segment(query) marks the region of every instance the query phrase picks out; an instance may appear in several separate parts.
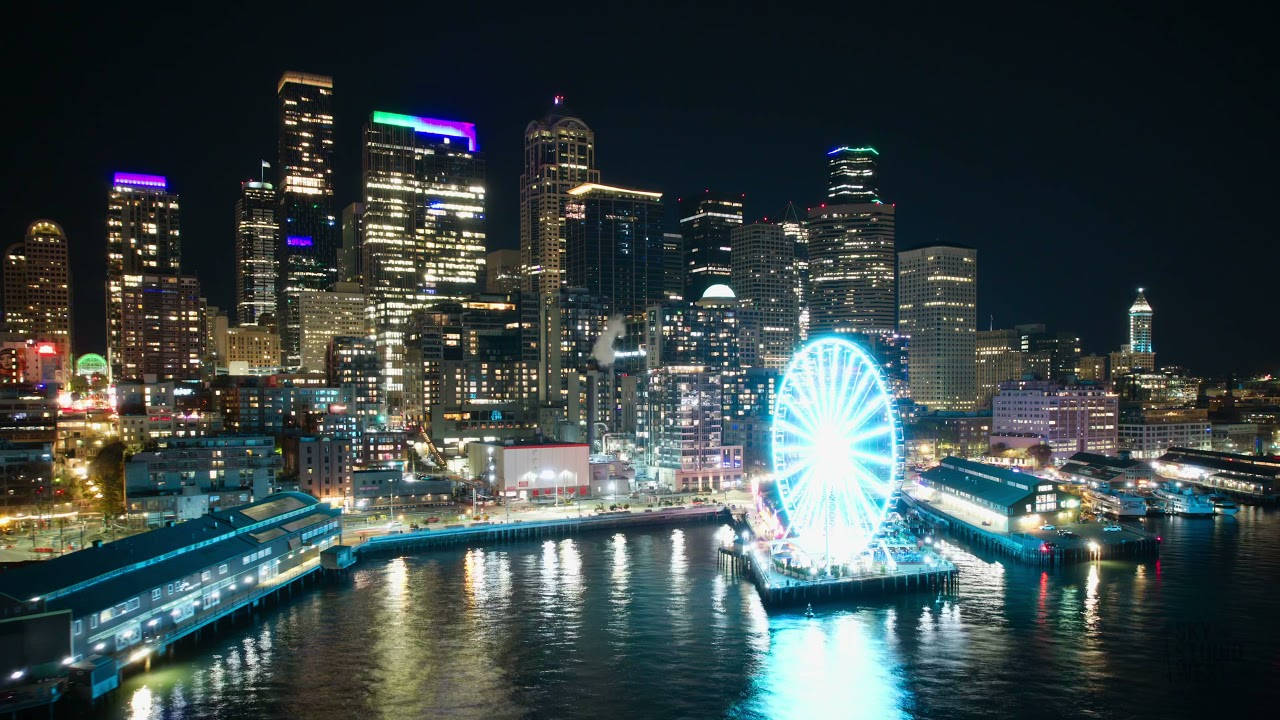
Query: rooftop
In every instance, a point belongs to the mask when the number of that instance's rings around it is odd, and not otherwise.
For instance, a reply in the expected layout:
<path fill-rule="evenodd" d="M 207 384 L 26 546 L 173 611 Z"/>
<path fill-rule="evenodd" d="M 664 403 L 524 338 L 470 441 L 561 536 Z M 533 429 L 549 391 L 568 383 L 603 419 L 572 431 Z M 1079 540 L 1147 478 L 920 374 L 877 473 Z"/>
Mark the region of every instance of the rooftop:
<path fill-rule="evenodd" d="M 981 466 L 981 475 L 969 470 L 948 467 L 946 463 L 957 458 L 947 458 L 943 464 L 925 471 L 922 477 L 931 484 L 945 486 L 954 490 L 963 492 L 985 500 L 993 505 L 1009 509 L 1034 492 L 1033 486 L 1020 487 L 991 479 L 988 471 L 1007 472 L 999 468 L 966 461 L 960 461 L 968 464 Z M 1019 479 L 1025 484 L 1029 480 L 1034 483 L 1040 479 L 1031 476 L 1025 476 Z"/>
<path fill-rule="evenodd" d="M 1132 459 L 1086 452 L 1077 452 L 1069 458 L 1071 462 L 1110 468 L 1118 470 L 1127 470 L 1135 468 L 1141 465 L 1140 461 Z"/>

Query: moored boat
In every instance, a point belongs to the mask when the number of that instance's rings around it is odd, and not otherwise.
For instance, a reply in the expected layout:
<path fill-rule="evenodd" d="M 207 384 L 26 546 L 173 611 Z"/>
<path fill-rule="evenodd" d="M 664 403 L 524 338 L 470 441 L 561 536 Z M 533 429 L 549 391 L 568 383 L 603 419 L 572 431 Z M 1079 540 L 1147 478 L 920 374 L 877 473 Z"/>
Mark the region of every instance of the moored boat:
<path fill-rule="evenodd" d="M 1163 505 L 1165 513 L 1191 517 L 1207 517 L 1215 514 L 1215 508 L 1213 502 L 1205 495 L 1197 493 L 1190 487 L 1182 487 L 1169 483 L 1165 483 L 1154 490 L 1154 495 Z"/>

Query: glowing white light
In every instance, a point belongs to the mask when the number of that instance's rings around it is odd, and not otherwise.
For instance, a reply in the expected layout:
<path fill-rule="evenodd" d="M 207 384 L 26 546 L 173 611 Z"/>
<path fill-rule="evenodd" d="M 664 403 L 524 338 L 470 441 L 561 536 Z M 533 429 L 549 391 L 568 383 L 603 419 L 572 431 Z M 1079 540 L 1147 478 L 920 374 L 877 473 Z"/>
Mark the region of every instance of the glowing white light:
<path fill-rule="evenodd" d="M 785 513 L 788 533 L 816 566 L 848 563 L 865 549 L 887 516 L 890 497 L 898 485 L 901 450 L 900 433 L 891 397 L 879 368 L 860 347 L 842 338 L 826 337 L 813 340 L 799 350 L 788 365 L 778 391 L 772 432 L 774 474 Z"/>
<path fill-rule="evenodd" d="M 94 645 L 94 650 L 97 651 L 102 651 L 105 647 L 105 643 L 98 643 Z"/>
<path fill-rule="evenodd" d="M 18 680 L 22 678 L 25 674 L 25 670 L 21 669 L 13 671 L 10 675 L 10 680 Z"/>

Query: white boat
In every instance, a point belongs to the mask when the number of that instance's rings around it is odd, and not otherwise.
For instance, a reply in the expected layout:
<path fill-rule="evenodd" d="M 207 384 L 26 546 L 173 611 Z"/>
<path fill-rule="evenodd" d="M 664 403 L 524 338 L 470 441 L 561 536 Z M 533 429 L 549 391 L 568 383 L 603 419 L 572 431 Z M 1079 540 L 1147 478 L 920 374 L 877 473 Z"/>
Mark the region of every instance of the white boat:
<path fill-rule="evenodd" d="M 1154 490 L 1154 496 L 1163 503 L 1165 513 L 1191 517 L 1205 517 L 1212 516 L 1215 512 L 1214 503 L 1205 495 L 1199 494 L 1189 487 L 1179 487 L 1169 483 L 1165 483 Z"/>
<path fill-rule="evenodd" d="M 1145 498 L 1140 496 L 1121 492 L 1111 489 L 1107 483 L 1102 483 L 1096 488 L 1085 489 L 1086 496 L 1093 502 L 1095 511 L 1118 518 L 1136 518 L 1145 516 L 1147 510 Z"/>
<path fill-rule="evenodd" d="M 1239 511 L 1239 506 L 1225 495 L 1216 494 L 1208 496 L 1213 505 L 1216 514 L 1229 516 L 1234 515 Z"/>

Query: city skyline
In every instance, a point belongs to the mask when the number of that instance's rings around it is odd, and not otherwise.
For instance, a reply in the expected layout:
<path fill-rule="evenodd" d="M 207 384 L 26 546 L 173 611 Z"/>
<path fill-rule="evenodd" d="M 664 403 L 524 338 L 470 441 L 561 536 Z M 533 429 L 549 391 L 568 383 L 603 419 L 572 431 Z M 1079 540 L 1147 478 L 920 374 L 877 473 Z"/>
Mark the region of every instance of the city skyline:
<path fill-rule="evenodd" d="M 1124 50 L 1117 41 L 1121 32 L 1135 32 L 1158 58 L 1167 56 L 1173 44 L 1120 20 L 1100 40 L 1102 53 L 1073 69 L 1022 42 L 956 52 L 948 78 L 970 82 L 949 90 L 915 66 L 884 65 L 893 108 L 860 112 L 856 100 L 836 100 L 815 115 L 784 101 L 767 103 L 768 113 L 744 112 L 756 99 L 702 100 L 676 85 L 648 84 L 648 97 L 611 91 L 598 70 L 542 73 L 536 82 L 513 85 L 501 70 L 513 61 L 502 48 L 505 27 L 454 39 L 442 34 L 440 49 L 389 71 L 407 51 L 383 47 L 380 59 L 337 61 L 324 52 L 229 61 L 238 81 L 215 106 L 204 105 L 201 82 L 160 82 L 104 98 L 71 88 L 104 108 L 99 126 L 68 134 L 68 112 L 19 119 L 32 141 L 19 145 L 5 172 L 16 193 L 0 224 L 12 243 L 36 217 L 57 221 L 68 231 L 76 289 L 77 347 L 101 352 L 105 344 L 91 305 L 98 301 L 105 214 L 102 197 L 112 172 L 127 170 L 165 175 L 183 202 L 184 248 L 213 305 L 234 308 L 232 273 L 220 271 L 232 254 L 233 233 L 227 222 L 240 182 L 252 178 L 259 158 L 275 159 L 275 85 L 284 70 L 330 74 L 336 79 L 335 210 L 358 198 L 360 124 L 374 108 L 475 121 L 488 163 L 488 250 L 518 247 L 518 186 L 523 128 L 560 93 L 597 134 L 597 166 L 608 183 L 663 191 L 668 204 L 667 231 L 676 230 L 674 199 L 694 188 L 746 193 L 745 221 L 780 216 L 788 199 L 803 210 L 822 201 L 827 181 L 824 153 L 843 144 L 878 148 L 882 191 L 899 206 L 898 251 L 940 242 L 975 246 L 983 257 L 978 296 L 979 328 L 1038 322 L 1079 332 L 1087 352 L 1103 353 L 1125 342 L 1127 330 L 1115 317 L 1141 285 L 1160 311 L 1161 360 L 1215 375 L 1264 369 L 1280 341 L 1250 330 L 1249 318 L 1223 316 L 1202 299 L 1220 281 L 1237 285 L 1246 305 L 1264 305 L 1264 282 L 1227 255 L 1198 253 L 1198 238 L 1217 226 L 1218 212 L 1174 213 L 1167 204 L 1177 186 L 1207 176 L 1203 207 L 1231 207 L 1232 239 L 1243 255 L 1264 250 L 1269 220 L 1259 214 L 1272 180 L 1237 152 L 1182 154 L 1220 122 L 1203 114 L 1144 133 L 1123 123 L 1131 77 L 1096 82 L 1091 71 Z M 772 79 L 795 76 L 795 92 L 815 89 L 799 71 L 833 52 L 826 46 L 803 50 L 776 68 L 748 58 L 734 90 L 773 87 Z M 1206 91 L 1207 71 L 1139 75 L 1144 118 L 1183 106 L 1172 76 Z M 104 42 L 73 23 L 69 36 L 86 35 L 78 53 L 35 70 L 18 90 L 39 101 L 80 67 L 74 60 Z M 493 56 L 467 77 L 421 79 L 420 71 L 445 57 L 457 43 L 482 39 Z M 1017 67 L 965 97 L 985 71 L 1003 68 L 1002 55 L 1017 48 L 1048 64 L 1047 74 L 1062 92 L 1028 86 Z M 158 50 L 182 58 L 219 40 L 216 23 L 191 35 L 188 48 L 157 39 Z M 1207 89 L 1228 108 L 1251 103 L 1246 76 Z M 1089 296 L 1070 292 L 1079 280 L 1071 265 L 1054 266 L 1068 250 L 1092 259 Z M 191 155 L 180 138 L 213 132 L 219 152 Z M 1085 148 L 1112 161 L 1114 171 L 1098 176 L 1093 165 L 1063 147 Z M 935 113 L 944 103 L 988 108 L 975 119 Z M 1061 95 L 1078 101 L 1060 120 L 1047 114 Z M 1198 331 L 1209 326 L 1232 343 L 1202 343 Z M 858 53 L 890 49 L 899 36 L 891 33 Z M 1234 111 L 1251 143 L 1254 118 Z M 679 123 L 680 137 L 653 133 L 653 128 Z M 1080 115 L 1120 104 L 1079 127 Z M 64 147 L 57 157 L 40 157 L 39 147 Z M 927 34 L 943 32 L 940 17 L 920 30 Z M 197 65 L 193 71 L 204 77 L 227 71 Z M 1175 36 L 1191 33 L 1189 23 L 1174 23 Z M 1001 99 L 996 91 L 1016 89 L 1016 101 Z M 235 41 L 252 46 L 257 37 L 240 33 Z M 1184 292 L 1190 282 L 1202 283 L 1203 293 Z M 990 212 L 974 212 L 979 202 L 994 202 Z M 133 28 L 121 40 L 141 41 Z M 918 95 L 905 87 L 925 80 Z M 1201 42 L 1218 50 L 1216 35 Z M 183 116 L 180 129 L 165 118 Z M 133 107 L 170 109 L 153 114 Z"/>

